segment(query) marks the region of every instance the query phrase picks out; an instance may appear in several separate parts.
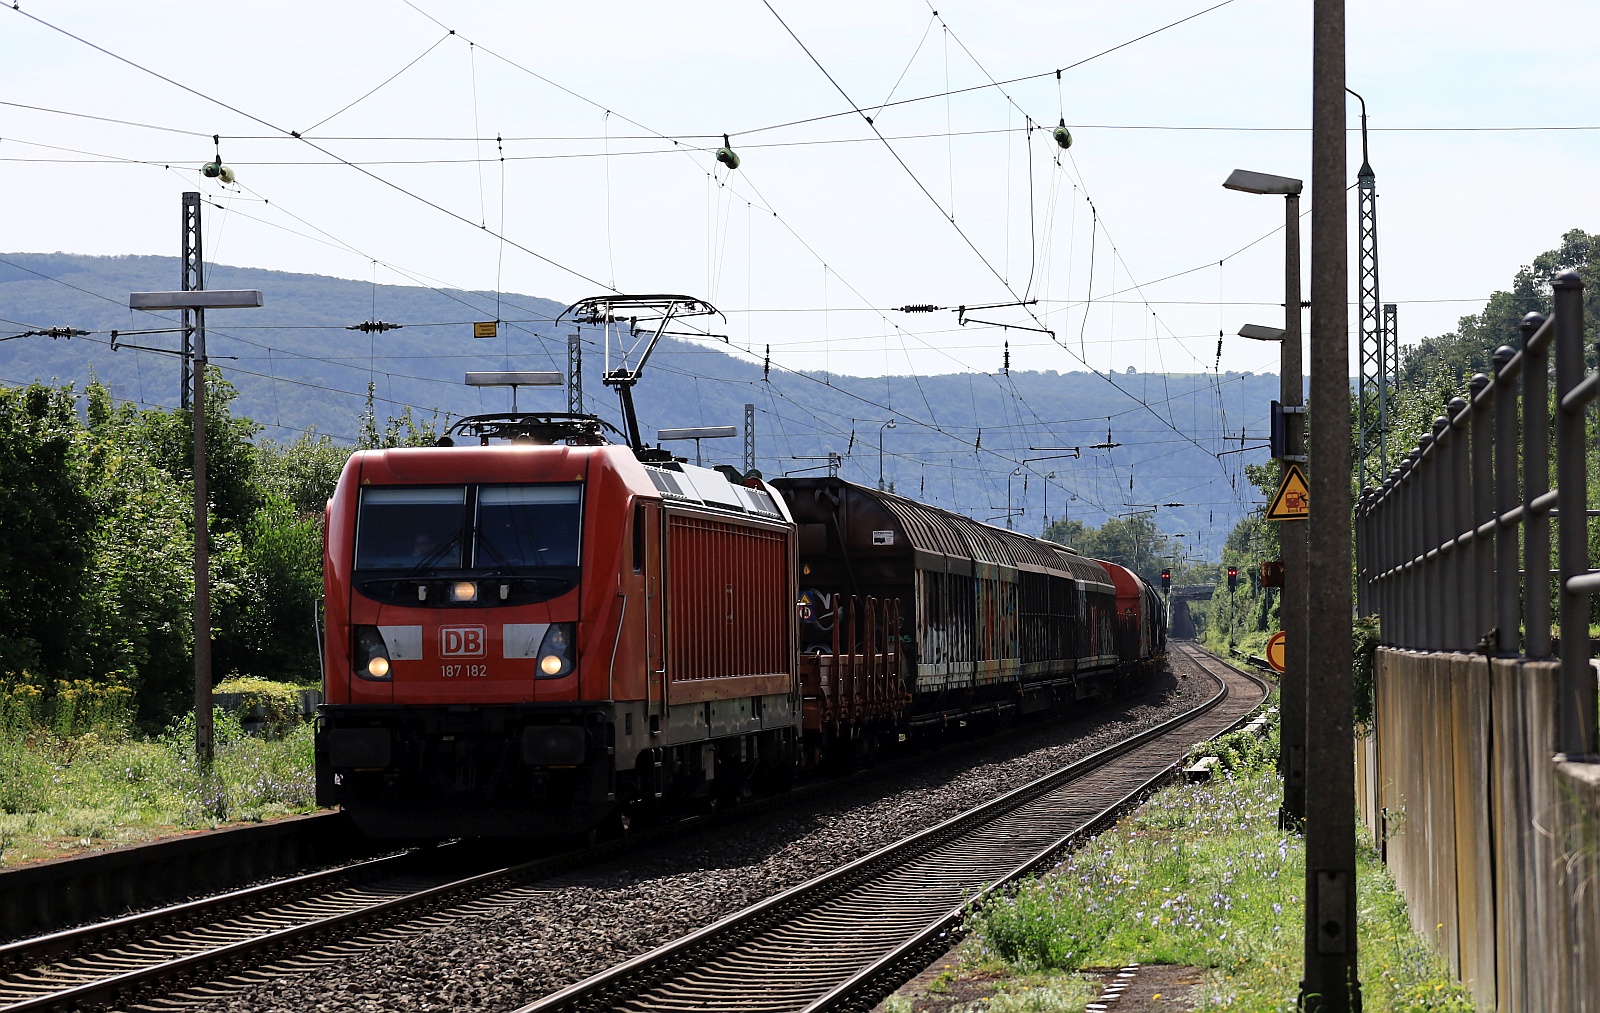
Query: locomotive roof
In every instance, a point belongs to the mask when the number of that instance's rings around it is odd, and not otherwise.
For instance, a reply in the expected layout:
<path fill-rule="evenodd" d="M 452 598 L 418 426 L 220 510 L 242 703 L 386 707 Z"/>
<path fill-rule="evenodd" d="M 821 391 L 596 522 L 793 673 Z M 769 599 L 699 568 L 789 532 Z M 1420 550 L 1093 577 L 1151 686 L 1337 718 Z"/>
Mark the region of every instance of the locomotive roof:
<path fill-rule="evenodd" d="M 766 489 L 736 484 L 719 471 L 678 462 L 642 464 L 629 448 L 615 444 L 582 445 L 502 443 L 484 446 L 477 445 L 378 449 L 357 452 L 351 459 L 364 465 L 362 483 L 416 483 L 524 481 L 535 475 L 547 480 L 580 476 L 590 461 L 598 461 L 621 477 L 635 493 L 657 494 L 666 502 L 737 512 L 771 521 L 788 521 L 787 508 Z"/>
<path fill-rule="evenodd" d="M 877 501 L 896 519 L 910 548 L 940 555 L 1029 570 L 1067 571 L 1072 577 L 1110 593 L 1112 586 L 1107 568 L 1098 561 L 1082 555 L 1069 547 L 991 525 L 950 511 L 837 478 L 776 479 L 773 484 L 781 493 L 790 489 L 832 487 Z"/>

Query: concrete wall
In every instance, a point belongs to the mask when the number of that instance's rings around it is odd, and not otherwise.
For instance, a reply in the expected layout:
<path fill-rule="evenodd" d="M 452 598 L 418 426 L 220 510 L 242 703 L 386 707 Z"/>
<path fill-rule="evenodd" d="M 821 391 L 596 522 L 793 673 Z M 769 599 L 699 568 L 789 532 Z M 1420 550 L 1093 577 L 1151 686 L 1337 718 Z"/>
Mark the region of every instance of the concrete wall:
<path fill-rule="evenodd" d="M 1407 899 L 1414 929 L 1434 944 L 1475 996 L 1480 1009 L 1516 1013 L 1600 1010 L 1600 764 L 1553 759 L 1557 664 L 1455 653 L 1427 653 L 1379 649 L 1375 677 L 1374 731 L 1357 744 L 1357 795 L 1362 817 Z"/>

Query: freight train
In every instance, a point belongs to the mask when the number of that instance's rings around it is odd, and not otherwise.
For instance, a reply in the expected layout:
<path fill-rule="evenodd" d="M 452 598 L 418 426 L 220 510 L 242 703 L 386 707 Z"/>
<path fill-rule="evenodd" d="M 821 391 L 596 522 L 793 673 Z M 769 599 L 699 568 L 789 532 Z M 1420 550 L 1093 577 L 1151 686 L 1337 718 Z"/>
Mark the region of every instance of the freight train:
<path fill-rule="evenodd" d="M 560 413 L 516 413 L 462 418 L 435 447 L 366 450 L 350 456 L 327 507 L 325 564 L 324 694 L 315 737 L 317 802 L 343 807 L 370 836 L 417 838 L 585 833 L 623 815 L 661 814 L 783 787 L 801 768 L 838 762 L 935 729 L 1108 698 L 1139 683 L 1164 661 L 1166 620 L 1162 600 L 1135 573 L 1059 546 L 835 478 L 778 480 L 695 466 L 642 443 L 624 385 L 625 443 L 613 443 L 598 417 Z"/>

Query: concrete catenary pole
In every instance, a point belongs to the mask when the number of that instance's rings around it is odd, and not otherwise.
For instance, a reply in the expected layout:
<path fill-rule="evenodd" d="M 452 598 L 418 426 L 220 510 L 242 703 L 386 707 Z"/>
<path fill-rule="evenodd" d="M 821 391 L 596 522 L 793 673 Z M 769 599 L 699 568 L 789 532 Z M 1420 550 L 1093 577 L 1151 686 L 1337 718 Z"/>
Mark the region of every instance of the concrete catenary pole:
<path fill-rule="evenodd" d="M 1348 305 L 1348 249 L 1345 126 L 1345 9 L 1343 0 L 1315 0 L 1313 15 L 1311 310 L 1311 396 L 1310 501 L 1315 520 L 1309 525 L 1307 782 L 1306 795 L 1305 972 L 1301 984 L 1301 1009 L 1318 1013 L 1351 1013 L 1362 1008 L 1357 966 L 1352 689 L 1352 527 Z"/>

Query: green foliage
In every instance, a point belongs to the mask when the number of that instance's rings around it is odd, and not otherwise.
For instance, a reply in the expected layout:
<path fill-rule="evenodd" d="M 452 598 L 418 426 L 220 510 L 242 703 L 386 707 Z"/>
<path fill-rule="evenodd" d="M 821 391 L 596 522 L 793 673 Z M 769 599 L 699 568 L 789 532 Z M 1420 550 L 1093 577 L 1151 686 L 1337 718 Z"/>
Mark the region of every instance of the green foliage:
<path fill-rule="evenodd" d="M 322 521 L 319 515 L 302 515 L 276 494 L 271 493 L 243 528 L 244 572 L 250 581 L 234 632 L 218 659 L 224 670 L 272 673 L 284 678 L 306 681 L 318 677 L 318 661 L 314 614 L 322 589 Z"/>
<path fill-rule="evenodd" d="M 1196 744 L 1185 758 L 1186 766 L 1205 756 L 1217 756 L 1218 764 L 1213 770 L 1213 775 L 1227 773 L 1241 776 L 1263 774 L 1275 770 L 1279 751 L 1278 724 L 1270 725 L 1267 734 L 1260 736 L 1252 734 L 1241 728 L 1208 741 Z"/>
<path fill-rule="evenodd" d="M 1043 538 L 1072 547 L 1084 555 L 1117 563 L 1133 571 L 1146 581 L 1159 586 L 1160 570 L 1173 565 L 1174 542 L 1161 532 L 1150 515 L 1138 514 L 1130 517 L 1108 519 L 1099 529 L 1087 527 L 1082 521 L 1067 520 L 1053 522 L 1045 531 Z M 1174 570 L 1174 583 L 1183 583 L 1179 573 Z"/>
<path fill-rule="evenodd" d="M 1276 820 L 1282 787 L 1270 764 L 1256 759 L 1205 783 L 1164 789 L 1138 812 L 1048 873 L 985 905 L 973 920 L 981 955 L 1001 958 L 1022 971 L 1147 963 L 1169 963 L 1209 968 L 1196 1005 L 1246 1011 L 1277 1011 L 1293 1005 L 1302 966 L 1305 868 L 1303 839 L 1278 830 Z M 1401 896 L 1371 848 L 1363 848 L 1358 863 L 1360 961 L 1366 1009 L 1375 1011 L 1426 1010 L 1472 1013 L 1471 999 L 1425 942 L 1411 932 Z"/>
<path fill-rule="evenodd" d="M 209 769 L 195 765 L 192 715 L 186 715 L 157 737 L 139 737 L 124 729 L 101 728 L 68 736 L 41 728 L 0 732 L 0 837 L 7 862 L 60 853 L 61 838 L 124 841 L 140 840 L 164 827 L 210 827 L 225 821 L 257 820 L 313 808 L 312 727 L 297 722 L 276 742 L 245 734 L 236 715 L 220 709 L 215 712 L 216 759 Z"/>
<path fill-rule="evenodd" d="M 0 569 L 8 578 L 0 587 L 0 725 L 47 728 L 66 734 L 89 725 L 117 725 L 135 715 L 148 728 L 160 728 L 192 698 L 193 519 L 191 463 L 193 417 L 186 411 L 142 410 L 115 402 L 97 381 L 80 394 L 71 387 L 0 388 Z M 313 609 L 321 590 L 322 507 L 349 452 L 311 434 L 287 445 L 254 446 L 255 422 L 231 415 L 235 391 L 215 370 L 206 377 L 214 669 L 306 681 L 318 674 Z"/>
<path fill-rule="evenodd" d="M 378 428 L 375 404 L 376 398 L 376 383 L 368 382 L 366 406 L 361 416 L 361 432 L 356 445 L 361 449 L 433 446 L 437 444 L 441 422 L 439 413 L 435 412 L 431 418 L 419 422 L 413 419 L 411 406 L 404 406 L 400 416 L 390 417 L 382 430 Z M 443 421 L 448 422 L 448 415 Z"/>
<path fill-rule="evenodd" d="M 257 463 L 258 481 L 265 495 L 287 501 L 299 515 L 321 515 L 351 452 L 350 448 L 336 445 L 331 437 L 311 431 L 303 434 L 287 445 L 264 439 L 257 444 Z"/>
<path fill-rule="evenodd" d="M 1352 632 L 1354 653 L 1353 670 L 1354 723 L 1357 728 L 1370 727 L 1373 715 L 1375 676 L 1375 653 L 1380 641 L 1380 622 L 1378 616 L 1366 616 L 1353 619 Z"/>
<path fill-rule="evenodd" d="M 1538 256 L 1518 271 L 1508 291 L 1497 291 L 1490 296 L 1481 312 L 1460 318 L 1456 331 L 1426 339 L 1405 352 L 1401 379 L 1409 397 L 1411 390 L 1443 381 L 1456 396 L 1474 373 L 1492 371 L 1492 352 L 1497 346 L 1521 347 L 1517 327 L 1526 312 L 1551 313 L 1553 306 L 1552 278 L 1562 270 L 1575 269 L 1585 283 L 1586 346 L 1591 345 L 1600 331 L 1600 253 L 1600 236 L 1574 228 L 1563 235 L 1561 245 Z"/>
<path fill-rule="evenodd" d="M 72 390 L 33 386 L 0 390 L 0 544 L 0 641 L 0 672 L 57 671 L 80 674 L 86 669 L 79 645 L 80 624 L 77 606 L 86 591 L 95 511 L 90 488 L 93 478 L 79 442 L 81 433 Z"/>
<path fill-rule="evenodd" d="M 302 689 L 299 685 L 246 676 L 230 678 L 216 685 L 214 691 L 218 706 L 230 712 L 243 724 L 259 724 L 261 733 L 270 739 L 282 738 L 302 721 L 299 704 L 299 695 Z"/>

